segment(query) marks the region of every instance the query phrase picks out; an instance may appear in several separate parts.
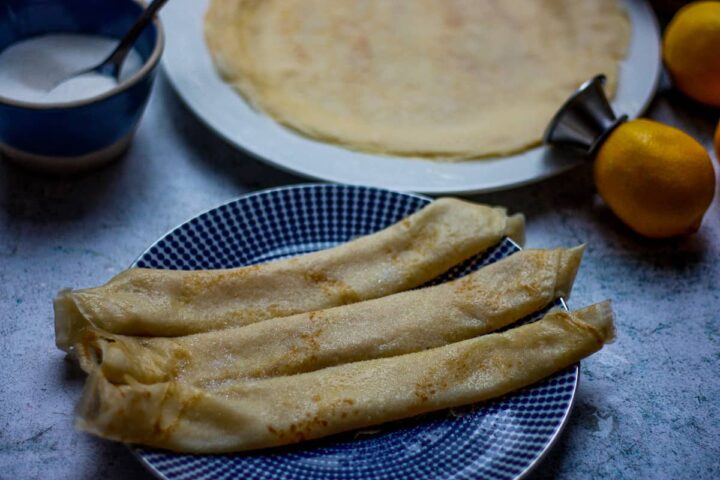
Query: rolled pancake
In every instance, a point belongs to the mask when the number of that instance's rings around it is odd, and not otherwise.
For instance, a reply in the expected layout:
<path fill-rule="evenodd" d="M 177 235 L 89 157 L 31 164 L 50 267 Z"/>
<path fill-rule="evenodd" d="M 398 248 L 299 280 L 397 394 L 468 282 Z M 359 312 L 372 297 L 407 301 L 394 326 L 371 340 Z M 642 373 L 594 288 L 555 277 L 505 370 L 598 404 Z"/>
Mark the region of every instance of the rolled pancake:
<path fill-rule="evenodd" d="M 503 208 L 486 206 L 444 197 L 386 229 L 330 249 L 265 264 L 226 270 L 181 271 L 132 268 L 118 275 L 101 287 L 75 291 L 63 290 L 54 301 L 56 340 L 58 347 L 66 351 L 71 348 L 80 332 L 89 325 L 116 334 L 150 336 L 178 336 L 246 325 L 270 318 L 328 308 L 383 296 L 419 286 L 464 260 L 496 244 L 505 236 L 523 242 L 524 220 L 521 215 L 508 216 Z"/>
<path fill-rule="evenodd" d="M 92 329 L 86 332 L 76 350 L 81 364 L 88 373 L 99 367 L 110 382 L 123 383 L 127 375 L 140 383 L 157 383 L 175 380 L 211 391 L 243 379 L 290 375 L 357 361 L 394 356 L 441 346 L 494 331 L 538 311 L 559 297 L 568 298 L 582 256 L 583 246 L 571 249 L 529 250 L 516 253 L 460 279 L 439 285 L 339 307 L 269 320 L 238 328 L 174 338 L 141 338 L 115 335 Z"/>
<path fill-rule="evenodd" d="M 609 301 L 571 313 L 555 310 L 537 322 L 503 332 L 479 337 L 425 351 L 387 358 L 357 362 L 296 375 L 240 382 L 214 393 L 177 382 L 169 382 L 147 385 L 133 382 L 117 385 L 109 382 L 98 369 L 91 374 L 78 410 L 77 428 L 110 439 L 193 453 L 215 453 L 239 451 L 288 444 L 413 416 L 427 412 L 491 399 L 534 383 L 574 363 L 598 350 L 613 337 L 613 320 Z"/>
<path fill-rule="evenodd" d="M 212 0 L 205 17 L 205 40 L 220 75 L 254 106 L 286 125 L 314 138 L 366 151 L 450 159 L 462 159 L 513 152 L 539 143 L 544 129 L 559 106 L 583 82 L 602 72 L 608 76 L 609 94 L 614 92 L 620 63 L 629 42 L 630 22 L 617 0 L 392 0 L 339 1 L 335 0 Z"/>

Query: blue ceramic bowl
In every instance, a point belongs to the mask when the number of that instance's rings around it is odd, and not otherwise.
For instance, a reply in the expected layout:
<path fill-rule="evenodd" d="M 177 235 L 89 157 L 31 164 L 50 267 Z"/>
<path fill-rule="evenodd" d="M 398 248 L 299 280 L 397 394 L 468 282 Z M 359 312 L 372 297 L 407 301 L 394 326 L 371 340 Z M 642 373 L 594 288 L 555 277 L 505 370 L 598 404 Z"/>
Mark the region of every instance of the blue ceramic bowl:
<path fill-rule="evenodd" d="M 107 162 L 121 155 L 127 148 L 144 110 L 153 84 L 164 43 L 162 28 L 157 18 L 154 23 L 148 26 L 134 46 L 144 61 L 140 70 L 109 91 L 97 96 L 77 101 L 47 105 L 19 101 L 0 96 L 0 149 L 8 158 L 33 169 L 57 173 L 69 173 L 91 168 Z M 0 51 L 23 39 L 49 33 L 81 33 L 120 38 L 143 11 L 144 6 L 133 0 L 3 0 L 0 4 Z"/>

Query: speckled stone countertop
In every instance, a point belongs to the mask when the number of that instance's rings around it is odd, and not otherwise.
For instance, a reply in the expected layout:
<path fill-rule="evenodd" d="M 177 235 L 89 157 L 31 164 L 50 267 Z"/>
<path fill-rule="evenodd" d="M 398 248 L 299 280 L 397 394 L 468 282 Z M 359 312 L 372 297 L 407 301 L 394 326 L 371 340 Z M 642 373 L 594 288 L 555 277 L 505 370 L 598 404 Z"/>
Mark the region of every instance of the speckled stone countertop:
<path fill-rule="evenodd" d="M 171 228 L 206 209 L 253 190 L 304 181 L 272 169 L 234 150 L 201 125 L 177 98 L 161 77 L 131 150 L 124 159 L 100 171 L 70 179 L 43 178 L 25 172 L 4 162 L 0 163 L 0 479 L 41 478 L 102 478 L 107 479 L 152 478 L 123 445 L 97 439 L 72 430 L 72 414 L 84 380 L 55 348 L 51 301 L 59 288 L 96 286 L 128 266 L 148 245 Z M 571 246 L 583 241 L 589 243 L 570 305 L 584 305 L 611 297 L 617 313 L 618 341 L 582 363 L 582 377 L 575 407 L 565 433 L 532 478 L 676 478 L 717 479 L 720 475 L 720 211 L 718 196 L 698 235 L 673 241 L 647 241 L 636 236 L 615 219 L 594 195 L 590 170 L 585 166 L 539 184 L 501 193 L 472 197 L 478 201 L 504 205 L 527 214 L 529 247 Z M 677 94 L 660 94 L 649 111 L 650 116 L 678 125 L 709 145 L 712 126 L 718 113 L 691 106 Z"/>

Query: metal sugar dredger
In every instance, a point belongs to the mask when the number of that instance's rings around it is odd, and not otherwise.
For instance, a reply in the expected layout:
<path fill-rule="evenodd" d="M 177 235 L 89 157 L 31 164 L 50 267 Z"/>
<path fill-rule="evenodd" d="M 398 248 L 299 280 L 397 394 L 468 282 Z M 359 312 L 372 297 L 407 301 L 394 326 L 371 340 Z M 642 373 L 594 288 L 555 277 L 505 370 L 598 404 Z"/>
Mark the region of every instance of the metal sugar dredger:
<path fill-rule="evenodd" d="M 573 147 L 582 150 L 589 156 L 594 155 L 613 130 L 628 119 L 627 115 L 616 116 L 604 92 L 605 75 L 600 74 L 582 84 L 576 92 L 569 97 L 551 120 L 543 136 L 543 142 L 548 145 Z"/>

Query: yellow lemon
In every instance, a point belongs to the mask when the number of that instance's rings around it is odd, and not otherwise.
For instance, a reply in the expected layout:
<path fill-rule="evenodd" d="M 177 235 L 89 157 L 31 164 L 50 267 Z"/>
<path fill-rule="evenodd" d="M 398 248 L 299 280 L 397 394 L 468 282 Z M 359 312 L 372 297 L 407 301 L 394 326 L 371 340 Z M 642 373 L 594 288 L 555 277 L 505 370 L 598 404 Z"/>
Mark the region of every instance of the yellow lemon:
<path fill-rule="evenodd" d="M 594 165 L 595 182 L 600 195 L 617 216 L 630 227 L 641 235 L 656 238 L 668 237 L 695 232 L 700 226 L 702 219 L 712 200 L 715 188 L 715 177 L 712 163 L 706 150 L 693 138 L 680 130 L 649 120 L 639 119 L 624 123 L 614 130 L 599 150 Z"/>
<path fill-rule="evenodd" d="M 688 96 L 707 105 L 720 107 L 720 1 L 702 1 L 691 3 L 680 9 L 666 28 L 663 40 L 663 58 L 676 86 Z"/>
<path fill-rule="evenodd" d="M 720 107 L 720 2 L 694 2 L 680 9 L 667 26 L 663 40 L 663 58 L 676 86 L 690 97 L 705 104 Z"/>

